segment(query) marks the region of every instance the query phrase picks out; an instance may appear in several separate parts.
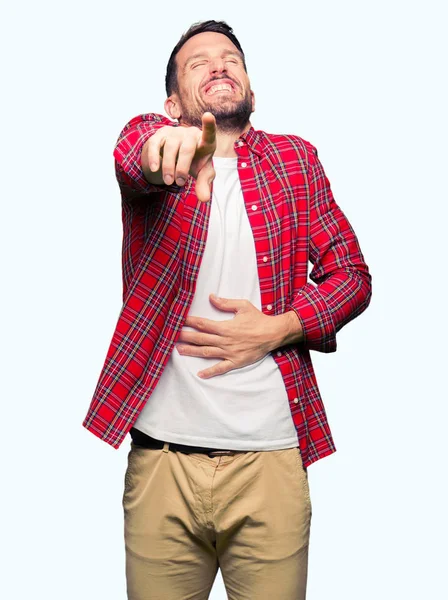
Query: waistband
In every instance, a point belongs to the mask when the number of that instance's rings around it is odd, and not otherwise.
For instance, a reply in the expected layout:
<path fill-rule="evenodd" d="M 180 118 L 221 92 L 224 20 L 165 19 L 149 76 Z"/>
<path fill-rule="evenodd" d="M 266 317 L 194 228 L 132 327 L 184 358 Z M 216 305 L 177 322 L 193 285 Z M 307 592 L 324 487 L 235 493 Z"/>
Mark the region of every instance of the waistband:
<path fill-rule="evenodd" d="M 192 453 L 201 453 L 206 454 L 211 457 L 222 455 L 228 455 L 232 456 L 245 451 L 239 451 L 224 449 L 208 448 L 196 446 L 185 445 L 172 442 L 169 442 L 169 450 L 177 451 L 189 454 Z M 163 449 L 166 442 L 156 439 L 133 427 L 132 426 L 130 433 L 132 440 L 136 445 L 148 448 L 157 449 Z"/>

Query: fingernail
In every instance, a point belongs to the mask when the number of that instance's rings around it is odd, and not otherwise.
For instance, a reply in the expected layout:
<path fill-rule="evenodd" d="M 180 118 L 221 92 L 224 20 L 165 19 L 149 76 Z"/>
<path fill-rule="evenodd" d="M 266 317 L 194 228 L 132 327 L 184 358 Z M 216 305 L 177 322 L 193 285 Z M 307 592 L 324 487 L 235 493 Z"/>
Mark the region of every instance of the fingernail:
<path fill-rule="evenodd" d="M 171 185 L 173 181 L 173 177 L 170 175 L 166 175 L 164 178 L 164 180 L 165 184 L 170 185 Z"/>
<path fill-rule="evenodd" d="M 176 181 L 177 185 L 181 186 L 184 185 L 185 181 L 186 180 L 182 177 L 178 177 Z"/>
<path fill-rule="evenodd" d="M 154 172 L 155 171 L 157 170 L 157 163 L 153 162 L 151 163 L 150 164 L 150 170 Z"/>

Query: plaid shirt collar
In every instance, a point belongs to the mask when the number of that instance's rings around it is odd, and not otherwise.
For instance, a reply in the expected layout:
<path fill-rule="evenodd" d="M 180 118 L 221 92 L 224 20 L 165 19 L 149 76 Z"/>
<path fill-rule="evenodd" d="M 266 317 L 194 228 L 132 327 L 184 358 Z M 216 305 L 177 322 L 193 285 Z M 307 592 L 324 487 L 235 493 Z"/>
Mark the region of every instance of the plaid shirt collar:
<path fill-rule="evenodd" d="M 262 157 L 264 153 L 265 149 L 265 143 L 263 138 L 261 132 L 255 130 L 252 125 L 246 132 L 241 135 L 239 139 L 244 140 L 251 150 L 260 157 Z"/>

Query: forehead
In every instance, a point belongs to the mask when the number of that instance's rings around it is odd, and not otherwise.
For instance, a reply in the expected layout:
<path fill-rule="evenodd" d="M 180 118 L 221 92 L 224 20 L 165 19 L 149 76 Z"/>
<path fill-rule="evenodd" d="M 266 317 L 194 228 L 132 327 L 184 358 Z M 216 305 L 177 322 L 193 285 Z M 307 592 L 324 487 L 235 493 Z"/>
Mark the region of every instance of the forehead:
<path fill-rule="evenodd" d="M 178 66 L 182 68 L 182 67 L 191 56 L 198 54 L 210 55 L 213 54 L 219 54 L 224 51 L 234 52 L 239 55 L 241 54 L 237 48 L 228 37 L 223 34 L 212 32 L 203 32 L 192 37 L 183 45 L 177 55 Z"/>

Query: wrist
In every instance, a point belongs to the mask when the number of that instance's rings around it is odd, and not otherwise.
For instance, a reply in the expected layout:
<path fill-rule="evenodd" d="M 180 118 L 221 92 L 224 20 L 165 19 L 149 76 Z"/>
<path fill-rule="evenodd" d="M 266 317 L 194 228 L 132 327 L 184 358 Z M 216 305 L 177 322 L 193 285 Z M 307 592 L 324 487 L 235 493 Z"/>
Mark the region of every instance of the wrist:
<path fill-rule="evenodd" d="M 272 342 L 276 344 L 272 349 L 280 347 L 284 345 L 299 343 L 305 339 L 301 322 L 295 311 L 291 310 L 283 314 L 273 317 L 276 321 L 275 335 Z"/>

